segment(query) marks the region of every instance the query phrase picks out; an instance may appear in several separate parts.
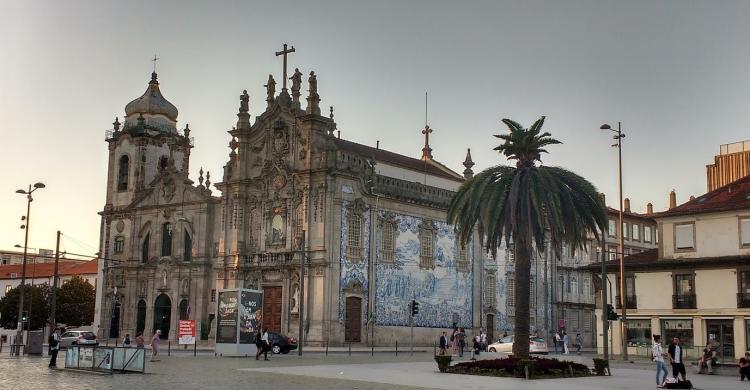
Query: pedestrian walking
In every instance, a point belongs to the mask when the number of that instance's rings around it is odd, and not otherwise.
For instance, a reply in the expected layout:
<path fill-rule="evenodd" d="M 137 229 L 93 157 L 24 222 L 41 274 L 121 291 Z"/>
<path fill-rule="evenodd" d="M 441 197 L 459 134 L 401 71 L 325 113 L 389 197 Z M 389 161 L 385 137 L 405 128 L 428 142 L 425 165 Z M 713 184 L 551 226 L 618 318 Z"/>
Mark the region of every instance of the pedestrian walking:
<path fill-rule="evenodd" d="M 454 355 L 458 354 L 458 346 L 459 344 L 457 335 L 458 333 L 458 328 L 454 326 L 450 339 L 451 347 L 452 351 L 452 355 Z"/>
<path fill-rule="evenodd" d="M 136 347 L 139 348 L 144 348 L 145 343 L 142 332 L 138 332 L 136 338 L 135 337 Z"/>
<path fill-rule="evenodd" d="M 560 335 L 559 332 L 555 332 L 554 336 L 553 337 L 553 341 L 555 352 L 556 353 L 558 353 L 558 346 L 561 346 L 561 342 L 562 340 Z"/>
<path fill-rule="evenodd" d="M 661 344 L 661 339 L 660 335 L 653 335 L 652 357 L 652 361 L 656 362 L 656 383 L 657 387 L 663 387 L 668 375 L 668 370 L 667 370 L 664 358 L 664 353 Z M 663 372 L 663 376 L 660 381 L 660 373 Z"/>
<path fill-rule="evenodd" d="M 678 374 L 681 375 L 683 381 L 687 380 L 686 379 L 686 372 L 684 364 L 684 350 L 681 346 L 679 337 L 674 337 L 671 345 L 669 346 L 668 353 L 671 358 L 672 362 L 673 376 L 676 380 L 678 378 Z"/>
<path fill-rule="evenodd" d="M 61 337 L 60 338 L 60 333 L 59 328 L 55 328 L 50 335 L 48 340 L 50 360 L 49 365 L 50 368 L 56 368 L 56 361 L 59 350 Z"/>
<path fill-rule="evenodd" d="M 256 357 L 255 355 L 256 360 L 259 360 L 259 357 L 263 351 L 262 333 L 261 332 L 260 328 L 258 328 L 255 334 L 255 338 L 254 342 L 256 347 Z"/>
<path fill-rule="evenodd" d="M 745 377 L 746 378 L 750 381 L 750 352 L 746 352 L 744 356 L 744 357 L 739 359 L 739 365 L 740 381 L 744 381 Z"/>
<path fill-rule="evenodd" d="M 466 335 L 464 330 L 463 328 L 459 328 L 458 336 L 459 350 L 459 357 L 463 357 L 463 352 L 466 344 L 465 339 Z"/>
<path fill-rule="evenodd" d="M 563 348 L 564 354 L 569 354 L 569 338 L 568 334 L 564 331 L 562 336 Z"/>
<path fill-rule="evenodd" d="M 150 361 L 152 362 L 159 361 L 155 358 L 157 357 L 159 352 L 160 342 L 161 330 L 156 330 L 151 340 L 150 347 L 151 345 L 152 353 Z"/>
<path fill-rule="evenodd" d="M 486 333 L 482 330 L 480 333 L 480 340 L 481 348 L 483 349 L 487 348 L 487 337 Z"/>
<path fill-rule="evenodd" d="M 265 328 L 264 329 L 261 340 L 262 340 L 262 345 L 264 357 L 264 360 L 267 361 L 269 360 L 267 356 L 268 352 L 269 348 L 270 350 L 269 339 L 268 330 L 269 329 Z"/>
<path fill-rule="evenodd" d="M 575 340 L 576 348 L 576 352 L 580 355 L 581 353 L 583 338 L 580 333 L 577 333 L 576 336 Z"/>
<path fill-rule="evenodd" d="M 132 346 L 131 341 L 130 334 L 126 334 L 123 340 L 123 347 L 128 348 L 129 348 Z"/>
<path fill-rule="evenodd" d="M 439 341 L 440 345 L 440 355 L 445 355 L 446 350 L 448 345 L 448 341 L 445 330 L 443 331 Z"/>
<path fill-rule="evenodd" d="M 480 354 L 480 347 L 481 349 L 480 342 L 480 337 L 478 334 L 473 340 L 473 352 L 474 356 L 476 356 Z"/>

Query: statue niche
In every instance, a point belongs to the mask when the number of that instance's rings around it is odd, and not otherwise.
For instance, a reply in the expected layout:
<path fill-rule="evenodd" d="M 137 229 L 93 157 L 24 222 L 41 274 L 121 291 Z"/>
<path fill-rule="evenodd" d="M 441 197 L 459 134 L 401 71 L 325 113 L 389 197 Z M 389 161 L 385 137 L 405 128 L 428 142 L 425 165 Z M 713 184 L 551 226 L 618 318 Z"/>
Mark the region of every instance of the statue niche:
<path fill-rule="evenodd" d="M 268 245 L 272 247 L 282 247 L 286 245 L 287 229 L 287 208 L 284 202 L 277 197 L 269 211 L 268 220 L 269 230 L 268 228 L 269 233 L 267 239 Z"/>

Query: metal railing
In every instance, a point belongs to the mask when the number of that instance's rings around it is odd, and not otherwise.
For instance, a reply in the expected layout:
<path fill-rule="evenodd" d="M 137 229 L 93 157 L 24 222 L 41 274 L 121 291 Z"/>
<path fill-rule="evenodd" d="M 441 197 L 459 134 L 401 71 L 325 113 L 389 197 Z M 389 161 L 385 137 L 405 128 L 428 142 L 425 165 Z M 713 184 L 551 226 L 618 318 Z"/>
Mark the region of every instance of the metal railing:
<path fill-rule="evenodd" d="M 696 294 L 677 294 L 673 296 L 673 309 L 696 309 Z"/>
<path fill-rule="evenodd" d="M 740 308 L 750 308 L 750 293 L 738 293 L 737 296 L 737 307 Z"/>
<path fill-rule="evenodd" d="M 625 300 L 626 309 L 637 309 L 637 296 L 627 296 L 626 295 Z M 617 310 L 622 308 L 621 302 L 621 298 L 618 294 L 618 296 L 616 296 L 616 306 Z"/>

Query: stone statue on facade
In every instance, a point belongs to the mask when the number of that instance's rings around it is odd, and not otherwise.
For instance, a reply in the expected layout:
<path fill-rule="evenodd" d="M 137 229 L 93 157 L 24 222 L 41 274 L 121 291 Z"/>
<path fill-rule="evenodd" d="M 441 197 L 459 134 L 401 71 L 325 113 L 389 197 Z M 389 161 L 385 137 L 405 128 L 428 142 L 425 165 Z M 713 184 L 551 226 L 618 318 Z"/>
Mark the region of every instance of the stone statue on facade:
<path fill-rule="evenodd" d="M 314 72 L 315 71 L 311 71 L 309 77 L 309 94 L 311 97 L 315 97 L 318 95 L 317 88 L 317 78 Z"/>
<path fill-rule="evenodd" d="M 243 90 L 243 94 L 240 97 L 240 107 L 239 109 L 240 113 L 245 113 L 249 112 L 249 94 L 248 96 L 247 90 Z"/>
<path fill-rule="evenodd" d="M 266 85 L 263 86 L 267 88 L 267 102 L 269 102 L 269 104 L 274 101 L 275 95 L 275 89 L 276 83 L 272 75 L 269 75 L 269 77 L 268 81 Z"/>
<path fill-rule="evenodd" d="M 289 78 L 292 82 L 292 84 L 291 88 L 293 96 L 299 96 L 300 88 L 301 90 L 302 74 L 297 67 L 296 69 L 295 67 L 295 71 L 293 75 Z"/>

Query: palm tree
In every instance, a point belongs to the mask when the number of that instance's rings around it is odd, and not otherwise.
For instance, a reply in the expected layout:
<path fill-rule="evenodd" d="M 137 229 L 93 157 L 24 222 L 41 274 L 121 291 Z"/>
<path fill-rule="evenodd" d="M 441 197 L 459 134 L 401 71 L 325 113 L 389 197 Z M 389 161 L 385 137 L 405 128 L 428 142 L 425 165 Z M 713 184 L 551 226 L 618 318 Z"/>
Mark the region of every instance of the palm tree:
<path fill-rule="evenodd" d="M 527 130 L 511 119 L 502 119 L 511 131 L 507 134 L 497 135 L 504 143 L 495 148 L 509 160 L 516 160 L 515 166 L 500 165 L 486 169 L 468 180 L 460 187 L 450 204 L 447 217 L 448 223 L 454 224 L 462 243 L 466 243 L 471 237 L 476 227 L 482 244 L 494 255 L 503 239 L 508 246 L 512 241 L 515 252 L 515 341 L 512 354 L 525 360 L 529 355 L 529 344 L 521 341 L 529 338 L 530 259 L 533 250 L 543 251 L 547 237 L 553 251 L 560 257 L 563 242 L 568 243 L 573 250 L 583 249 L 591 233 L 598 238 L 598 231 L 605 231 L 607 218 L 604 203 L 594 186 L 584 178 L 564 168 L 541 165 L 541 153 L 547 153 L 546 146 L 562 143 L 546 132 L 541 132 L 545 117 L 541 117 Z"/>

